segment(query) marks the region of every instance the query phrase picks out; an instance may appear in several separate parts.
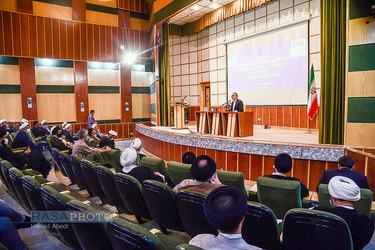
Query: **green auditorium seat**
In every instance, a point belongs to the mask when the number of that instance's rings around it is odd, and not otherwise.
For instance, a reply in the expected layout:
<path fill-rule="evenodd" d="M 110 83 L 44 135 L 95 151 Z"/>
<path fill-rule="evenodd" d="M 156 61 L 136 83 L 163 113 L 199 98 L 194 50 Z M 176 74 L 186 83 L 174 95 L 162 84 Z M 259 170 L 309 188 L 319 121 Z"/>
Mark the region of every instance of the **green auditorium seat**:
<path fill-rule="evenodd" d="M 97 145 L 95 140 L 91 138 L 88 138 L 88 140 L 86 142 L 87 145 L 91 147 L 97 148 Z"/>
<path fill-rule="evenodd" d="M 186 179 L 193 179 L 193 177 L 191 174 L 191 164 L 186 164 L 173 161 L 169 161 L 167 164 L 168 168 L 168 171 L 173 182 L 173 183 L 177 185 Z"/>
<path fill-rule="evenodd" d="M 12 138 L 12 140 L 13 142 L 17 134 L 17 132 L 13 132 L 10 134 Z"/>
<path fill-rule="evenodd" d="M 360 188 L 361 194 L 361 199 L 358 201 L 354 202 L 354 207 L 357 211 L 359 213 L 368 216 L 366 217 L 370 217 L 373 197 L 373 192 L 369 189 L 364 189 Z M 332 207 L 329 201 L 330 201 L 331 197 L 328 190 L 328 185 L 326 184 L 320 184 L 318 188 L 318 200 L 319 206 L 326 207 Z"/>
<path fill-rule="evenodd" d="M 116 186 L 115 181 L 115 177 L 111 170 L 105 167 L 101 166 L 96 166 L 95 171 L 96 169 L 96 174 L 101 187 L 104 193 L 106 201 L 111 205 L 116 207 L 119 212 L 121 213 L 132 214 L 122 201 Z"/>
<path fill-rule="evenodd" d="M 46 210 L 45 206 L 43 202 L 41 192 L 41 188 L 43 184 L 48 183 L 49 182 L 42 177 L 38 181 L 38 179 L 31 177 L 33 176 L 24 175 L 22 178 L 22 184 L 27 198 L 32 209 L 32 210 L 37 211 L 42 211 Z"/>
<path fill-rule="evenodd" d="M 48 211 L 67 211 L 66 203 L 70 201 L 75 199 L 67 194 L 62 194 L 52 187 L 47 185 L 42 187 L 42 196 L 43 202 L 45 206 Z M 71 223 L 67 223 L 68 227 L 66 228 L 56 228 L 56 230 L 61 239 L 65 244 L 74 249 L 82 249 L 80 245 L 73 229 Z"/>
<path fill-rule="evenodd" d="M 12 135 L 8 133 L 6 136 L 6 137 L 8 140 L 8 144 L 6 144 L 10 146 L 8 147 L 12 147 L 13 141 L 14 138 L 11 136 Z"/>
<path fill-rule="evenodd" d="M 217 170 L 217 174 L 219 179 L 222 184 L 233 187 L 239 189 L 247 198 L 247 193 L 245 187 L 244 180 L 244 176 L 242 172 L 235 172 L 227 171 Z"/>
<path fill-rule="evenodd" d="M 180 231 L 184 231 L 178 212 L 177 207 L 177 196 L 173 190 L 167 185 L 157 181 L 151 180 L 147 180 L 143 182 L 143 196 L 145 200 L 147 206 L 152 219 L 159 225 L 163 233 L 168 233 L 167 229 L 170 229 Z"/>
<path fill-rule="evenodd" d="M 282 180 L 265 177 L 257 177 L 258 200 L 260 203 L 265 205 L 272 209 L 278 219 L 282 219 L 288 210 L 295 208 L 300 208 L 302 207 L 300 182 L 291 180 Z"/>
<path fill-rule="evenodd" d="M 54 161 L 55 165 L 60 172 L 66 177 L 68 177 L 68 176 L 65 171 L 61 163 L 60 156 L 59 158 L 59 153 L 60 151 L 58 149 L 54 148 L 50 148 L 50 152 L 51 156 Z"/>
<path fill-rule="evenodd" d="M 206 233 L 213 234 L 217 235 L 218 232 L 217 229 L 211 226 L 206 219 L 204 213 L 204 204 L 206 197 L 206 195 L 199 192 L 186 190 L 183 190 L 177 193 L 177 205 L 179 214 L 183 227 L 188 234 L 192 237 L 197 235 Z"/>
<path fill-rule="evenodd" d="M 118 218 L 114 218 L 113 222 L 109 223 L 107 229 L 107 230 L 113 250 L 120 250 L 124 249 L 131 250 L 142 249 L 153 250 L 170 250 L 175 249 L 176 246 L 187 243 L 182 240 L 166 235 L 158 233 L 154 235 L 146 229 L 139 225 L 130 222 L 124 219 Z"/>
<path fill-rule="evenodd" d="M 248 208 L 242 228 L 242 237 L 248 244 L 256 246 L 263 249 L 280 249 L 280 232 L 276 217 L 270 208 L 262 204 L 254 202 L 248 202 L 247 206 Z"/>
<path fill-rule="evenodd" d="M 81 160 L 81 167 L 83 175 L 90 190 L 93 195 L 99 197 L 103 203 L 108 203 L 105 196 L 103 189 L 102 189 L 96 174 L 96 167 L 92 162 L 85 160 Z"/>
<path fill-rule="evenodd" d="M 120 173 L 115 174 L 115 183 L 119 194 L 123 203 L 130 212 L 135 215 L 136 218 L 139 223 L 143 223 L 142 218 L 151 219 L 151 217 L 148 210 L 142 194 L 142 187 L 138 180 L 131 176 L 126 174 Z"/>
<path fill-rule="evenodd" d="M 337 249 L 348 250 L 353 249 L 353 245 L 350 231 L 345 221 L 340 217 L 330 213 L 319 211 L 300 208 L 288 211 L 284 219 L 283 228 L 283 249 L 297 250 L 298 249 L 313 250 L 317 249 L 322 250 L 328 250 Z"/>
<path fill-rule="evenodd" d="M 179 250 L 203 250 L 202 248 L 187 244 L 182 244 L 180 245 L 179 245 L 174 249 Z"/>
<path fill-rule="evenodd" d="M 24 175 L 21 171 L 14 167 L 13 167 L 9 169 L 9 173 L 10 179 L 15 190 L 17 194 L 17 195 L 20 199 L 21 203 L 26 209 L 26 210 L 31 211 L 32 209 L 30 204 L 28 200 L 22 184 L 22 178 Z"/>
<path fill-rule="evenodd" d="M 168 172 L 168 169 L 166 168 L 164 160 L 160 159 L 153 158 L 149 157 L 143 157 L 140 162 L 139 165 L 140 166 L 148 167 L 149 168 L 154 172 L 158 172 L 165 176 L 170 178 L 170 176 Z"/>
<path fill-rule="evenodd" d="M 54 148 L 53 147 L 51 143 L 51 135 L 50 135 L 46 137 L 46 141 L 50 149 Z"/>
<path fill-rule="evenodd" d="M 17 193 L 10 178 L 9 171 L 9 169 L 13 167 L 13 165 L 9 162 L 4 160 L 0 162 L 2 174 L 4 178 L 5 182 L 5 187 L 6 185 L 9 194 L 18 201 L 20 201 L 20 198 L 19 198 Z"/>
<path fill-rule="evenodd" d="M 95 160 L 104 166 L 109 165 L 114 168 L 116 172 L 121 172 L 122 168 L 120 161 L 121 151 L 119 150 L 112 149 L 108 152 L 104 152 L 95 156 Z"/>
<path fill-rule="evenodd" d="M 82 171 L 81 164 L 81 160 L 75 155 L 70 155 L 69 159 L 74 175 L 77 182 L 78 187 L 82 190 L 87 190 L 91 197 L 93 195 L 91 191 L 90 190 Z"/>
<path fill-rule="evenodd" d="M 107 227 L 106 223 L 72 223 L 72 226 L 78 240 L 83 250 L 84 249 L 96 250 L 105 249 L 111 249 L 111 244 L 110 246 L 109 238 L 106 231 L 106 227 Z M 76 211 L 89 212 L 95 214 L 97 219 L 100 213 L 104 218 L 104 214 L 101 211 L 97 210 L 90 206 L 77 200 L 72 200 L 67 202 L 66 206 L 69 211 Z"/>
<path fill-rule="evenodd" d="M 69 159 L 69 155 L 64 152 L 60 152 L 62 151 L 58 152 L 58 155 L 61 165 L 68 177 L 71 182 L 71 184 L 76 184 L 77 182 L 76 178 L 74 174 L 72 166 Z"/>

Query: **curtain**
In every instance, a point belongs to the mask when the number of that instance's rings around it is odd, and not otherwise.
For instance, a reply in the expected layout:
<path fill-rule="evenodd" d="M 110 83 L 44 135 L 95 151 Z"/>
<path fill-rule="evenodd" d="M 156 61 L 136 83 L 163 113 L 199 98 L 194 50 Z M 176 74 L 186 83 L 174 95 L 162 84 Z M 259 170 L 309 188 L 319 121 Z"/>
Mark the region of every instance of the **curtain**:
<path fill-rule="evenodd" d="M 321 97 L 319 131 L 319 142 L 326 144 L 343 144 L 344 132 L 345 93 L 345 74 L 346 52 L 346 1 L 340 0 L 320 0 L 321 12 Z"/>
<path fill-rule="evenodd" d="M 163 30 L 163 45 L 158 48 L 159 56 L 158 55 L 159 61 L 159 88 L 160 112 L 160 126 L 171 126 L 170 111 L 170 93 L 169 62 L 169 24 L 165 23 L 164 22 L 162 32 Z"/>

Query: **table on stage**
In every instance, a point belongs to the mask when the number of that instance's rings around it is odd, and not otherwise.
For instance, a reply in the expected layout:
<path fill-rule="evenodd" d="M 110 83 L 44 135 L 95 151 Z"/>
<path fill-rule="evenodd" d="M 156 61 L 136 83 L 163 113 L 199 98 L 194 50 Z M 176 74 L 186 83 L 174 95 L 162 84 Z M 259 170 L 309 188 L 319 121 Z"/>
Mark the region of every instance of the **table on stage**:
<path fill-rule="evenodd" d="M 253 135 L 253 112 L 226 112 L 212 111 L 214 112 L 196 111 L 197 123 L 197 132 L 202 134 L 223 135 L 231 137 L 245 137 Z"/>

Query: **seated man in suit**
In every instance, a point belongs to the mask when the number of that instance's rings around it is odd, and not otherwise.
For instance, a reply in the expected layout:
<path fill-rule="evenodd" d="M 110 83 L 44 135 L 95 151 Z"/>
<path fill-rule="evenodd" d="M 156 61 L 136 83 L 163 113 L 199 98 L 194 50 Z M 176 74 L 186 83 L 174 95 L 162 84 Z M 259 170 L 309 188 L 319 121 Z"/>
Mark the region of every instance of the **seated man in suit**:
<path fill-rule="evenodd" d="M 32 130 L 31 131 L 35 138 L 43 137 L 46 135 L 41 131 L 40 126 L 38 121 L 34 121 L 33 123 L 34 127 L 30 129 Z"/>
<path fill-rule="evenodd" d="M 117 132 L 110 130 L 108 133 L 108 135 L 104 135 L 100 140 L 99 147 L 102 147 L 107 146 L 111 148 L 112 149 L 116 149 L 115 144 L 114 137 L 117 136 Z"/>
<path fill-rule="evenodd" d="M 42 120 L 40 124 L 42 126 L 39 126 L 41 133 L 43 133 L 43 135 L 47 136 L 51 134 L 51 130 L 48 128 L 48 124 L 46 120 L 44 120 L 46 119 Z"/>
<path fill-rule="evenodd" d="M 193 152 L 189 151 L 185 153 L 182 157 L 182 163 L 187 164 L 193 164 L 191 163 L 195 160 L 196 156 Z"/>
<path fill-rule="evenodd" d="M 286 173 L 290 172 L 292 168 L 292 159 L 290 155 L 285 153 L 280 153 L 282 154 L 277 155 L 275 159 L 273 169 L 274 167 L 274 173 L 271 174 L 273 175 L 265 175 L 264 177 L 274 178 L 275 179 L 290 180 L 299 181 L 301 184 L 301 198 L 307 197 L 309 195 L 309 191 L 304 184 L 301 183 L 299 179 L 292 177 L 290 177 L 286 176 Z"/>
<path fill-rule="evenodd" d="M 316 190 L 318 191 L 319 184 L 328 184 L 331 178 L 335 176 L 343 176 L 347 177 L 351 179 L 361 188 L 370 189 L 370 188 L 367 181 L 367 177 L 359 173 L 355 172 L 354 173 L 354 168 L 355 160 L 348 156 L 343 156 L 339 158 L 338 167 L 337 169 L 333 169 L 324 171 L 322 178 L 321 178 Z"/>
<path fill-rule="evenodd" d="M 94 161 L 94 157 L 99 154 L 104 152 L 108 152 L 112 149 L 108 147 L 100 148 L 94 148 L 87 145 L 85 141 L 88 139 L 88 131 L 85 129 L 80 129 L 77 134 L 79 139 L 74 143 L 72 151 L 72 154 L 77 155 L 79 158 L 84 159 L 90 161 Z"/>
<path fill-rule="evenodd" d="M 12 148 L 27 147 L 29 147 L 28 146 L 32 148 L 36 146 L 37 144 L 36 142 L 32 141 L 28 135 L 27 134 L 27 129 L 29 128 L 29 124 L 27 123 L 23 123 L 21 124 L 23 125 L 19 126 L 19 130 L 15 138 L 14 139 L 12 146 Z"/>
<path fill-rule="evenodd" d="M 336 176 L 332 177 L 328 184 L 328 189 L 331 196 L 331 203 L 334 208 L 318 207 L 313 209 L 327 212 L 332 213 L 337 215 L 346 221 L 350 230 L 352 236 L 353 244 L 354 249 L 363 249 L 370 241 L 373 235 L 374 231 L 374 225 L 372 221 L 365 215 L 361 215 L 355 210 L 354 206 L 354 202 L 360 200 L 361 196 L 360 188 L 358 186 L 352 179 L 342 176 Z"/>
<path fill-rule="evenodd" d="M 73 144 L 65 140 L 63 135 L 62 132 L 61 128 L 57 127 L 54 127 L 52 131 L 52 136 L 50 141 L 52 146 L 57 149 L 61 151 L 69 150 L 69 154 L 71 154 L 73 146 Z"/>
<path fill-rule="evenodd" d="M 201 155 L 196 158 L 192 163 L 191 169 L 191 173 L 194 179 L 186 179 L 184 180 L 173 188 L 173 191 L 177 193 L 183 189 L 189 190 L 198 191 L 202 193 L 208 194 L 214 189 L 218 187 L 223 186 L 217 176 L 216 169 L 216 162 L 210 157 L 206 155 Z"/>
<path fill-rule="evenodd" d="M 232 187 L 225 186 L 219 187 L 213 190 L 207 197 L 204 204 L 204 213 L 208 222 L 219 231 L 218 236 L 210 234 L 201 234 L 196 236 L 190 240 L 189 244 L 205 249 L 225 250 L 228 249 L 259 249 L 258 247 L 247 244 L 241 234 L 243 221 L 244 221 L 247 210 L 247 199 L 245 195 L 237 189 Z"/>
<path fill-rule="evenodd" d="M 233 92 L 231 97 L 232 97 L 231 107 L 230 111 L 244 112 L 244 107 L 243 102 L 239 99 L 238 98 L 238 94 L 235 92 Z"/>
<path fill-rule="evenodd" d="M 96 143 L 98 145 L 100 142 L 99 138 L 96 136 L 96 132 L 93 128 L 89 128 L 88 131 L 88 136 L 93 139 Z"/>
<path fill-rule="evenodd" d="M 137 179 L 142 186 L 143 181 L 148 180 L 153 180 L 158 181 L 164 183 L 168 185 L 172 188 L 174 186 L 171 180 L 167 177 L 163 175 L 158 172 L 153 172 L 147 167 L 138 166 L 137 153 L 135 149 L 131 147 L 125 149 L 122 153 L 120 157 L 120 162 L 123 167 L 122 172 L 131 176 Z"/>
<path fill-rule="evenodd" d="M 134 148 L 139 156 L 139 159 L 143 159 L 141 158 L 146 157 L 146 155 L 143 151 L 143 146 L 141 140 L 138 138 L 136 138 L 132 141 L 131 146 L 133 148 Z"/>
<path fill-rule="evenodd" d="M 72 124 L 69 123 L 68 122 L 62 130 L 62 134 L 65 136 L 66 140 L 72 143 L 74 143 L 75 139 L 74 140 L 75 136 L 72 131 Z"/>

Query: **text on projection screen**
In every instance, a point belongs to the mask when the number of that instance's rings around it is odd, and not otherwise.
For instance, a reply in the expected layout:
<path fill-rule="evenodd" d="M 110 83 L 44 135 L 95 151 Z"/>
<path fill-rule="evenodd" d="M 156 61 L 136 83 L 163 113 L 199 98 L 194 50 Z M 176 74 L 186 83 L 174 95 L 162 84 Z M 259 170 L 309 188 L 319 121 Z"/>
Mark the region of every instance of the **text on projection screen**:
<path fill-rule="evenodd" d="M 308 79 L 308 22 L 304 22 L 250 37 L 239 41 L 235 41 L 227 44 L 228 98 L 230 98 L 232 92 L 238 92 L 240 100 L 243 100 L 245 105 L 307 105 Z"/>

